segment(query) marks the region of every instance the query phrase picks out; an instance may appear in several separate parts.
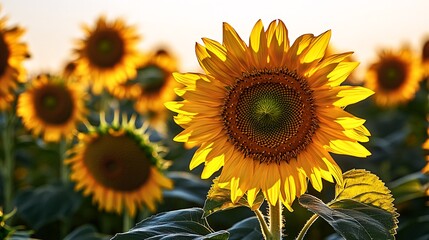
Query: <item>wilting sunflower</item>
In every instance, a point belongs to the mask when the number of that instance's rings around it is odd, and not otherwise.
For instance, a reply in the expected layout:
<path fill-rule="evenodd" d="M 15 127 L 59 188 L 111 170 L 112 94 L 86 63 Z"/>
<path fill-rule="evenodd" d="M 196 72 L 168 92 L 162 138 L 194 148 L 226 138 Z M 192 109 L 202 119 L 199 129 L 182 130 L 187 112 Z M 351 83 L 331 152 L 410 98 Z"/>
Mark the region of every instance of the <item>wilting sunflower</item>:
<path fill-rule="evenodd" d="M 111 124 L 107 123 L 102 115 L 100 127 L 94 127 L 87 123 L 88 133 L 78 133 L 79 142 L 71 151 L 74 155 L 65 161 L 72 166 L 71 179 L 76 182 L 76 190 L 83 190 L 84 195 L 92 194 L 93 202 L 98 203 L 100 208 L 110 212 L 121 213 L 125 208 L 131 216 L 135 215 L 137 209 L 144 205 L 153 213 L 156 209 L 155 203 L 162 200 L 162 188 L 172 189 L 172 181 L 163 175 L 162 170 L 166 167 L 166 163 L 160 155 L 162 147 L 150 142 L 149 137 L 145 132 L 147 127 L 135 128 L 135 115 L 129 121 L 124 114 L 121 125 L 117 113 Z"/>
<path fill-rule="evenodd" d="M 92 89 L 95 94 L 100 94 L 104 87 L 115 85 L 135 76 L 136 72 L 136 65 L 139 60 L 139 54 L 136 49 L 139 38 L 134 27 L 127 26 L 122 19 L 117 19 L 112 22 L 107 22 L 105 18 L 102 16 L 97 20 L 95 28 L 91 29 L 87 24 L 83 26 L 86 36 L 78 42 L 78 46 L 75 50 L 78 56 L 76 63 L 76 71 L 82 76 L 87 76 L 92 85 Z"/>
<path fill-rule="evenodd" d="M 14 92 L 17 86 L 17 82 L 24 82 L 26 79 L 26 72 L 22 62 L 29 57 L 29 55 L 26 44 L 19 41 L 24 32 L 24 29 L 17 26 L 11 27 L 6 26 L 7 17 L 2 17 L 0 20 L 0 110 L 4 110 L 9 109 L 11 104 L 15 98 Z"/>
<path fill-rule="evenodd" d="M 377 104 L 381 106 L 393 106 L 407 102 L 412 99 L 419 88 L 419 82 L 421 79 L 421 69 L 417 60 L 409 49 L 405 48 L 397 52 L 385 50 L 379 53 L 378 60 L 370 65 L 366 73 L 365 86 L 375 91 L 374 97 Z"/>
<path fill-rule="evenodd" d="M 429 76 L 429 38 L 423 45 L 422 52 L 422 56 L 423 70 L 426 77 Z"/>
<path fill-rule="evenodd" d="M 44 140 L 49 142 L 52 141 L 56 142 L 63 138 L 69 139 L 73 136 L 73 132 L 76 128 L 76 125 L 84 119 L 86 113 L 85 102 L 85 91 L 77 84 L 65 81 L 58 77 L 45 75 L 41 75 L 32 80 L 31 85 L 18 97 L 17 115 L 22 118 L 23 123 L 26 128 L 32 131 L 35 136 L 43 135 Z"/>
<path fill-rule="evenodd" d="M 186 73 L 182 74 L 174 74 L 175 79 L 187 87 L 175 91 L 185 100 L 165 103 L 167 107 L 178 114 L 174 121 L 185 129 L 175 137 L 175 141 L 186 142 L 199 146 L 190 163 L 191 170 L 204 162 L 203 178 L 207 178 L 223 167 L 219 179 L 219 184 L 231 188 L 231 199 L 235 202 L 246 193 L 251 206 L 257 193 L 261 190 L 271 205 L 276 205 L 280 199 L 288 209 L 296 197 L 302 194 L 307 190 L 307 178 L 316 190 L 322 190 L 322 179 L 342 183 L 342 171 L 328 152 L 364 157 L 371 154 L 357 141 L 366 142 L 370 134 L 363 124 L 365 120 L 355 117 L 344 110 L 345 106 L 359 101 L 371 95 L 372 91 L 362 87 L 339 86 L 359 64 L 343 60 L 353 53 L 346 53 L 324 56 L 332 33 L 328 31 L 316 37 L 311 34 L 302 35 L 290 46 L 288 38 L 288 31 L 283 21 L 273 21 L 265 32 L 262 22 L 258 20 L 251 33 L 248 46 L 228 23 L 223 24 L 223 44 L 203 37 L 204 46 L 196 43 L 196 55 L 205 74 Z"/>

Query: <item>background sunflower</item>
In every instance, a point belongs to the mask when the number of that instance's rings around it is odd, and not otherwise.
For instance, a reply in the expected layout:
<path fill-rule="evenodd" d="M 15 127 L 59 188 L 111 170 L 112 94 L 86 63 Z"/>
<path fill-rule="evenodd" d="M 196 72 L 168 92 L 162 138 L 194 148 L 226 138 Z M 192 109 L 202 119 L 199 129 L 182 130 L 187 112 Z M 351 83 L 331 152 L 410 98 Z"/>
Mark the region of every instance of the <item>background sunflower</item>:
<path fill-rule="evenodd" d="M 376 103 L 382 106 L 394 106 L 411 100 L 420 87 L 419 84 L 422 78 L 421 68 L 419 63 L 413 52 L 408 49 L 404 48 L 397 52 L 385 50 L 379 53 L 379 57 L 377 61 L 370 66 L 366 74 L 365 86 L 375 91 L 376 92 L 374 96 Z"/>
<path fill-rule="evenodd" d="M 28 49 L 26 44 L 20 41 L 20 39 L 24 33 L 24 29 L 18 26 L 10 27 L 6 26 L 7 17 L 1 17 L 0 20 L 0 110 L 9 109 L 15 97 L 15 92 L 17 87 L 17 83 L 26 81 L 26 71 L 23 65 L 24 60 L 29 57 Z"/>
<path fill-rule="evenodd" d="M 74 50 L 77 55 L 76 66 L 77 75 L 86 76 L 92 87 L 94 94 L 100 94 L 104 87 L 110 86 L 111 87 L 127 80 L 127 78 L 133 78 L 136 73 L 136 66 L 139 60 L 139 54 L 136 49 L 139 38 L 134 27 L 126 25 L 122 19 L 117 19 L 109 23 L 103 15 L 97 19 L 94 29 L 84 24 L 83 29 L 85 33 L 85 37 L 81 40 L 77 42 L 77 48 Z"/>
<path fill-rule="evenodd" d="M 48 142 L 52 141 L 57 142 L 63 139 L 71 139 L 77 126 L 85 117 L 86 112 L 85 101 L 85 93 L 79 84 L 66 81 L 59 77 L 44 75 L 40 75 L 32 80 L 25 91 L 18 97 L 17 115 L 22 118 L 23 125 L 36 136 L 42 135 L 43 139 Z"/>
<path fill-rule="evenodd" d="M 155 203 L 162 201 L 162 189 L 172 189 L 172 181 L 162 174 L 162 170 L 166 167 L 165 162 L 160 155 L 161 148 L 149 141 L 149 136 L 145 134 L 146 127 L 135 128 L 135 115 L 128 121 L 124 115 L 120 124 L 118 114 L 115 114 L 115 118 L 110 125 L 103 118 L 99 128 L 87 124 L 88 132 L 79 134 L 79 142 L 71 151 L 73 155 L 66 161 L 72 168 L 71 179 L 76 182 L 76 190 L 83 190 L 84 195 L 92 195 L 93 202 L 98 204 L 100 209 L 120 214 L 127 211 L 134 218 L 138 209 L 146 208 L 153 212 L 157 209 Z"/>

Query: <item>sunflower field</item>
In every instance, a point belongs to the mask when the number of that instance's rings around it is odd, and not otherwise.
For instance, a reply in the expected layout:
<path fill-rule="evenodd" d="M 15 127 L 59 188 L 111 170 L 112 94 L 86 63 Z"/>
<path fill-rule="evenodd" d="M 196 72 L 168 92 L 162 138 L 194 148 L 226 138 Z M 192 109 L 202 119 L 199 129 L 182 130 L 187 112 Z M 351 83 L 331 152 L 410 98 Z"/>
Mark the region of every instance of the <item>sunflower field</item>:
<path fill-rule="evenodd" d="M 164 42 L 150 48 L 141 48 L 144 36 L 152 34 L 139 27 L 127 18 L 100 11 L 91 21 L 82 21 L 80 35 L 70 40 L 68 60 L 57 64 L 58 70 L 29 70 L 28 63 L 34 57 L 31 38 L 27 38 L 26 22 L 13 23 L 13 11 L 8 12 L 8 3 L 0 5 L 0 239 L 87 240 L 165 239 L 268 240 L 318 239 L 331 240 L 408 239 L 423 240 L 429 238 L 429 34 L 416 46 L 405 42 L 395 47 L 379 46 L 372 61 L 357 58 L 352 50 L 339 51 L 331 40 L 335 35 L 335 29 L 314 33 L 301 32 L 294 38 L 290 31 L 299 30 L 285 19 L 274 16 L 268 21 L 259 19 L 256 12 L 248 35 L 239 31 L 239 27 L 227 21 L 217 22 L 219 31 L 196 40 L 193 57 L 196 68 L 183 68 L 183 60 L 175 48 Z M 357 74 L 358 65 L 362 74 Z"/>

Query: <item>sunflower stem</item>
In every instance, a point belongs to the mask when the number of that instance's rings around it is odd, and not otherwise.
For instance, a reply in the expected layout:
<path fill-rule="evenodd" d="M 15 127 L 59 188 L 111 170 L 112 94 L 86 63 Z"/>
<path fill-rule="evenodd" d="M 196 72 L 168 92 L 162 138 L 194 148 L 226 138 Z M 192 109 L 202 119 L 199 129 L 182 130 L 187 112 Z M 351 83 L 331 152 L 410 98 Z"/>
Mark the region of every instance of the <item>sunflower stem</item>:
<path fill-rule="evenodd" d="M 279 200 L 276 205 L 273 205 L 269 204 L 270 229 L 271 236 L 267 239 L 272 240 L 280 240 L 282 236 L 282 224 L 283 219 L 282 210 L 282 204 Z"/>
<path fill-rule="evenodd" d="M 64 162 L 66 154 L 67 148 L 67 141 L 65 137 L 62 137 L 59 143 L 59 154 L 60 164 L 59 162 L 60 168 L 60 179 L 62 183 L 64 188 L 68 188 L 69 180 L 69 172 L 67 166 Z M 67 235 L 70 229 L 71 224 L 70 219 L 65 219 L 60 226 L 61 236 L 64 237 Z"/>
<path fill-rule="evenodd" d="M 296 239 L 297 240 L 303 240 L 308 230 L 315 221 L 317 220 L 318 216 L 317 214 L 314 214 L 306 223 L 302 229 L 301 230 L 299 234 Z"/>
<path fill-rule="evenodd" d="M 254 212 L 257 217 L 260 224 L 260 225 L 264 239 L 268 239 L 269 236 L 271 236 L 271 234 L 265 219 L 265 217 L 259 209 L 256 209 Z"/>
<path fill-rule="evenodd" d="M 2 137 L 4 152 L 3 180 L 4 184 L 4 212 L 7 213 L 12 212 L 13 208 L 12 204 L 13 192 L 13 171 L 14 167 L 13 154 L 13 142 L 14 120 L 13 115 L 8 114 L 8 112 L 4 110 L 3 114 L 3 118 L 5 122 L 4 128 L 2 132 Z"/>
<path fill-rule="evenodd" d="M 124 212 L 123 219 L 123 232 L 126 232 L 131 229 L 134 225 L 134 219 L 129 213 L 126 209 Z"/>
<path fill-rule="evenodd" d="M 64 161 L 65 159 L 67 148 L 67 141 L 64 137 L 60 140 L 59 144 L 59 148 L 60 164 L 60 174 L 61 182 L 66 186 L 69 181 L 69 173 L 68 168 Z"/>

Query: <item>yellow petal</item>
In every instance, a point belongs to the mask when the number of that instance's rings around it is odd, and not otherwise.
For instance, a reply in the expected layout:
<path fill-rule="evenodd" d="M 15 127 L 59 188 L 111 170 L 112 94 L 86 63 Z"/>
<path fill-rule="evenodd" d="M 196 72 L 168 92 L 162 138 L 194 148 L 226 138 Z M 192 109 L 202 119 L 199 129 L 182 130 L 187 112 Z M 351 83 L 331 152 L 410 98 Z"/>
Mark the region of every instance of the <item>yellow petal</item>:
<path fill-rule="evenodd" d="M 314 61 L 323 58 L 325 54 L 325 51 L 329 43 L 331 35 L 331 31 L 329 30 L 314 39 L 306 50 L 304 54 L 304 56 L 301 61 L 303 63 L 309 63 Z"/>
<path fill-rule="evenodd" d="M 359 64 L 358 62 L 342 62 L 338 64 L 338 66 L 328 75 L 329 81 L 329 85 L 332 86 L 339 86 L 351 73 Z"/>
<path fill-rule="evenodd" d="M 342 90 L 339 92 L 337 96 L 341 98 L 335 102 L 334 103 L 335 106 L 346 106 L 350 104 L 354 104 L 355 103 L 363 100 L 375 93 L 373 91 L 367 88 L 356 86 L 358 87 L 346 86 L 342 86 Z"/>

